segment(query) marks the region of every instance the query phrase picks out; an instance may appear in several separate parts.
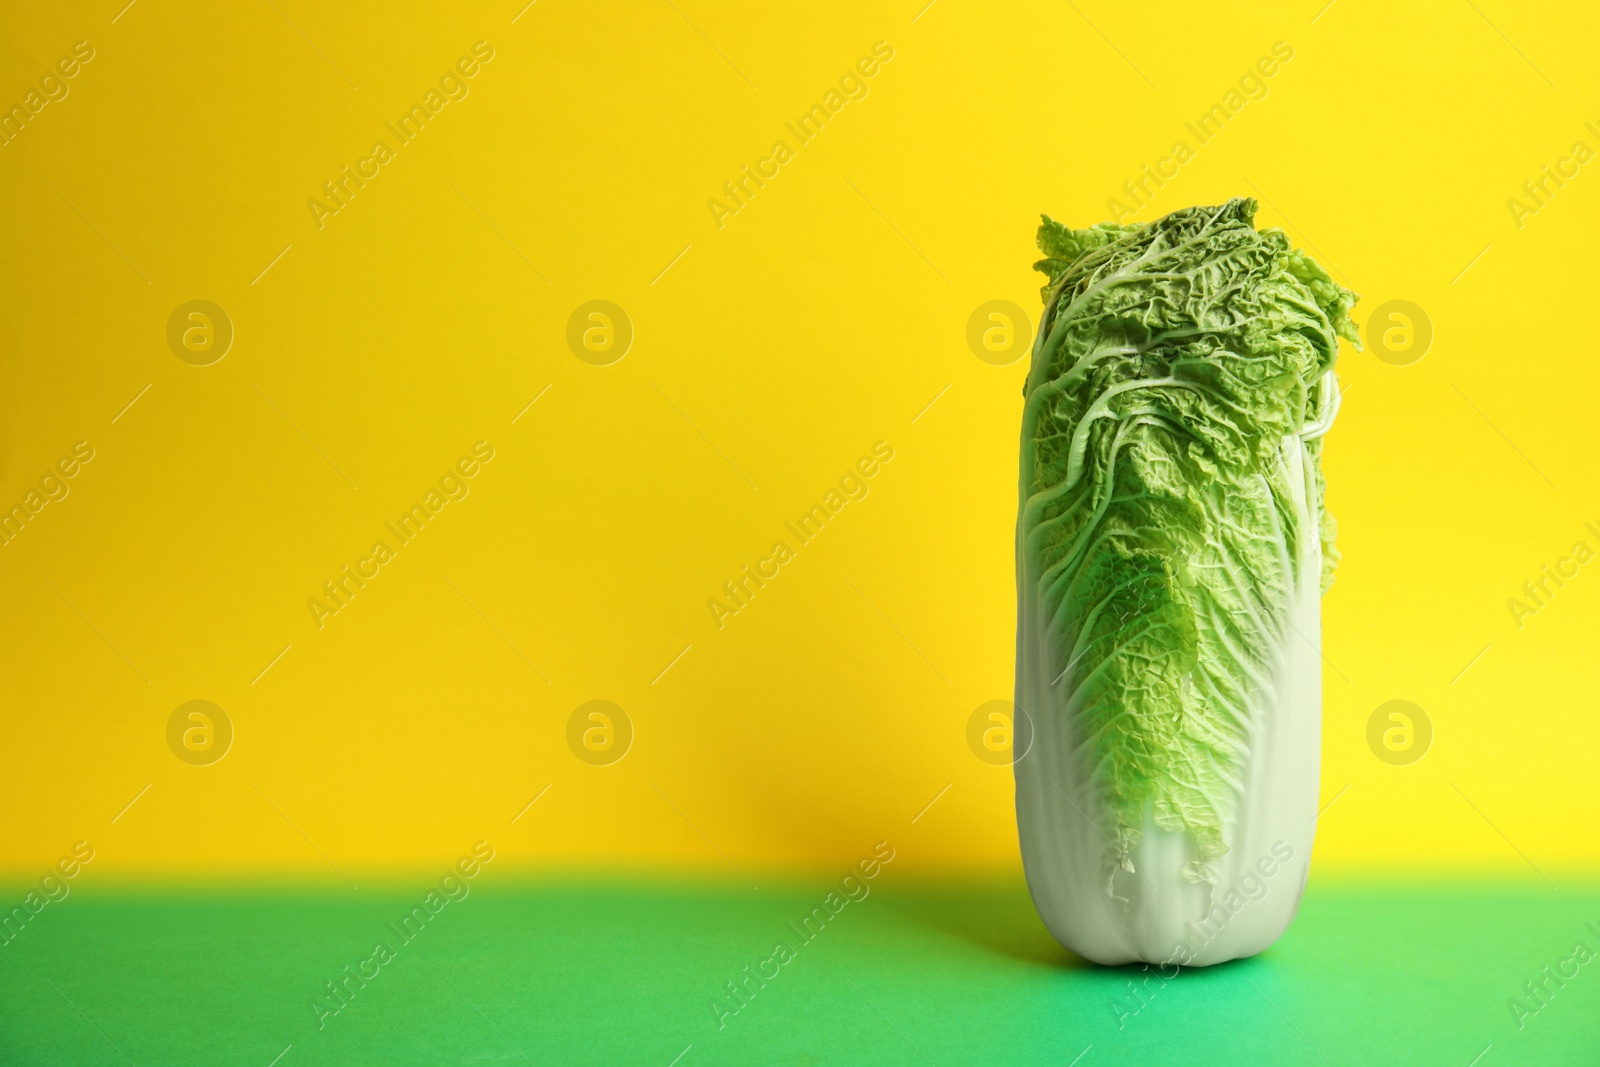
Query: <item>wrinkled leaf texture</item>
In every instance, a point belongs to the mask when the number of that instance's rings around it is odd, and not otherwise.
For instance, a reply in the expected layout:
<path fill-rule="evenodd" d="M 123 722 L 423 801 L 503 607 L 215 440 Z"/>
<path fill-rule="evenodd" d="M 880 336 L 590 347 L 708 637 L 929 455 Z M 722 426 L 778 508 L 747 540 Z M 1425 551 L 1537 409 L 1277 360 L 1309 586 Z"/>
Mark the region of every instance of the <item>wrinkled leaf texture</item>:
<path fill-rule="evenodd" d="M 1333 369 L 1339 336 L 1360 345 L 1348 312 L 1356 298 L 1275 229 L 1256 230 L 1254 199 L 1235 199 L 1221 206 L 1184 209 L 1153 222 L 1070 229 L 1046 216 L 1038 232 L 1045 308 L 1025 389 L 1019 528 L 1019 581 L 1029 584 L 1037 610 L 1036 636 L 1061 687 L 1047 713 L 1075 716 L 1120 858 L 1133 851 L 1148 811 L 1157 827 L 1191 834 L 1203 862 L 1228 850 L 1221 836 L 1228 796 L 1238 796 L 1251 733 L 1252 695 L 1265 690 L 1287 641 L 1302 537 L 1321 539 L 1325 591 L 1335 565 L 1334 526 L 1322 503 L 1321 437 L 1338 401 Z M 1299 507 L 1284 451 L 1287 438 L 1314 472 L 1312 507 Z"/>

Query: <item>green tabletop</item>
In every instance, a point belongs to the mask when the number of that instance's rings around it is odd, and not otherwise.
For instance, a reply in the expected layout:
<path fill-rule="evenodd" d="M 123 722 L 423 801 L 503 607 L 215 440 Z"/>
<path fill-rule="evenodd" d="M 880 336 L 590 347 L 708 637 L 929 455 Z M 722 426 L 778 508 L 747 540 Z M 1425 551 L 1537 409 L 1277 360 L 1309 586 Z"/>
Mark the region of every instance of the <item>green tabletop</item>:
<path fill-rule="evenodd" d="M 692 1067 L 708 1064 L 1232 1064 L 1575 1065 L 1600 1063 L 1600 967 L 1575 962 L 1578 943 L 1600 951 L 1600 892 L 1590 888 L 1330 884 L 1314 877 L 1297 919 L 1277 947 L 1251 960 L 1160 978 L 1140 969 L 1088 966 L 1054 945 L 1018 882 L 919 884 L 891 870 L 825 922 L 800 927 L 831 889 L 827 880 L 735 886 L 477 879 L 469 895 L 399 929 L 429 888 L 426 879 L 359 889 L 85 889 L 46 907 L 0 950 L 0 1063 L 88 1065 L 617 1064 Z M 743 981 L 743 999 L 733 1000 L 726 984 Z"/>

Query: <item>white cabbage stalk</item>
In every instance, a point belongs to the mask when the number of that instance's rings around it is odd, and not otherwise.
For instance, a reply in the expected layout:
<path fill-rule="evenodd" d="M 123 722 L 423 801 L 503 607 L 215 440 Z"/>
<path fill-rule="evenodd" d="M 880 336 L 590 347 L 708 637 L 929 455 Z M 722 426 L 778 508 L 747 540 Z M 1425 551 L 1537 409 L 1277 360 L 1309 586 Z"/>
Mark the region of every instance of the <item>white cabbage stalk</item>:
<path fill-rule="evenodd" d="M 1254 201 L 1236 200 L 1220 207 L 1188 209 L 1150 223 L 1072 231 L 1046 219 L 1038 237 L 1050 283 L 1025 393 L 1018 533 L 1017 809 L 1020 843 L 1030 891 L 1046 926 L 1065 947 L 1096 963 L 1210 964 L 1260 952 L 1274 942 L 1294 916 L 1308 873 L 1318 794 L 1321 707 L 1320 602 L 1336 556 L 1322 498 L 1321 441 L 1338 407 L 1333 367 L 1339 336 L 1357 341 L 1347 310 L 1355 299 L 1274 230 L 1254 230 Z"/>

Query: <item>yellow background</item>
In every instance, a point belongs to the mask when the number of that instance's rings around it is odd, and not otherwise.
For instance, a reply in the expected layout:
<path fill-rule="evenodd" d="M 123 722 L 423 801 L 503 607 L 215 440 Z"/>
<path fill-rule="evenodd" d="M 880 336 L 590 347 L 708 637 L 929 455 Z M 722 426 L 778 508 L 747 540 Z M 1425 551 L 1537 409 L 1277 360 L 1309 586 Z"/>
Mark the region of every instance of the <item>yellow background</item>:
<path fill-rule="evenodd" d="M 361 876 L 377 868 L 433 868 L 484 837 L 515 865 L 743 872 L 846 863 L 888 839 L 909 869 L 1015 869 L 1011 772 L 979 762 L 965 743 L 972 709 L 1011 694 L 1014 640 L 1012 538 L 1022 362 L 995 368 L 966 347 L 967 317 L 990 299 L 1038 310 L 1033 233 L 1040 210 L 1081 226 L 1103 219 L 1122 185 L 1184 138 L 1197 154 L 1137 217 L 1246 194 L 1362 297 L 1359 322 L 1388 299 L 1416 302 L 1434 325 L 1432 350 L 1410 367 L 1343 352 L 1344 404 L 1325 463 L 1345 561 L 1325 606 L 1327 671 L 1319 871 L 1463 868 L 1535 879 L 1595 861 L 1599 564 L 1587 567 L 1519 631 L 1505 603 L 1600 521 L 1595 465 L 1594 238 L 1600 228 L 1600 163 L 1592 163 L 1518 229 L 1505 202 L 1600 122 L 1590 5 L 1504 3 L 1193 5 L 878 3 L 806 8 L 659 0 L 382 6 L 101 0 L 0 14 L 0 98 L 10 106 L 80 39 L 97 54 L 0 156 L 4 224 L 0 500 L 9 508 L 79 439 L 97 456 L 0 556 L 6 604 L 0 866 L 26 875 L 87 838 L 106 874 Z M 428 529 L 319 632 L 305 604 L 480 439 L 497 455 Z M 896 455 L 812 545 L 719 632 L 705 604 L 880 439 Z M 306 204 L 481 39 L 496 57 L 321 230 Z M 235 724 L 233 750 L 213 767 L 186 767 L 166 748 L 167 717 L 189 699 L 214 700 Z M 1386 766 L 1365 745 L 1368 715 L 1397 697 L 1418 702 L 1434 723 L 1433 750 L 1411 767 Z M 587 767 L 565 744 L 572 709 L 601 697 L 628 711 L 637 739 L 621 763 Z M 190 367 L 166 347 L 167 317 L 192 298 L 224 307 L 237 335 L 220 363 Z M 626 308 L 636 337 L 620 363 L 595 368 L 567 349 L 567 317 L 592 298 Z M 1184 130 L 1280 39 L 1295 55 L 1209 145 Z M 880 40 L 895 54 L 809 145 L 784 130 Z M 796 157 L 720 230 L 705 202 L 782 138 Z"/>

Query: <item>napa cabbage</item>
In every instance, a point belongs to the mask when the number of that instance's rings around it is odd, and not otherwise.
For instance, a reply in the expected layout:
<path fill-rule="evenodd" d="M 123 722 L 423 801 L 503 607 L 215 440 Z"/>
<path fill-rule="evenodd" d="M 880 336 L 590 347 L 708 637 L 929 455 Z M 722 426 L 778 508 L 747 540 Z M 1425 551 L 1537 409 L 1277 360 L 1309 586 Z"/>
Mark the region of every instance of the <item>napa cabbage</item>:
<path fill-rule="evenodd" d="M 1024 389 L 1017 534 L 1018 626 L 1017 705 L 1033 736 L 1015 765 L 1019 833 L 1030 890 L 1048 927 L 1066 947 L 1094 961 L 1208 963 L 1258 952 L 1277 938 L 1293 916 L 1308 868 L 1318 789 L 1321 703 L 1320 602 L 1338 561 L 1319 457 L 1340 397 L 1334 371 L 1340 337 L 1360 346 L 1349 311 L 1357 298 L 1276 229 L 1255 228 L 1256 201 L 1238 198 L 1220 206 L 1183 209 L 1155 221 L 1071 229 L 1046 217 L 1037 234 L 1045 304 Z M 1242 878 L 1268 886 L 1258 900 L 1235 889 Z"/>

